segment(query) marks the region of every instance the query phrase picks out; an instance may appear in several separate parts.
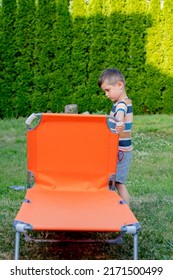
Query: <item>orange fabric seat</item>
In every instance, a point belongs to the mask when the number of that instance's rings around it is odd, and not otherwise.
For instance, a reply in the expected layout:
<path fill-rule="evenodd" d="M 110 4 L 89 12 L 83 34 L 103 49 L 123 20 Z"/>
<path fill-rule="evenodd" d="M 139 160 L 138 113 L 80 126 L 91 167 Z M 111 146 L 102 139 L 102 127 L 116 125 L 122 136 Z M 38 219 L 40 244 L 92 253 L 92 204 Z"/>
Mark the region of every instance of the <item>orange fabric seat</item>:
<path fill-rule="evenodd" d="M 19 255 L 19 233 L 29 230 L 88 231 L 118 232 L 125 231 L 136 235 L 140 227 L 136 218 L 126 203 L 123 202 L 116 192 L 109 189 L 109 183 L 110 179 L 116 172 L 116 163 L 118 147 L 118 135 L 109 130 L 106 116 L 98 115 L 84 115 L 56 114 L 49 113 L 45 114 L 33 114 L 27 120 L 28 127 L 27 134 L 28 185 L 24 201 L 14 220 L 14 226 L 16 230 L 16 237 L 15 258 L 18 259 Z M 40 118 L 39 124 L 35 128 L 31 129 L 30 125 L 32 120 L 39 116 Z M 32 174 L 34 178 L 34 183 L 32 187 L 30 178 Z"/>
<path fill-rule="evenodd" d="M 104 190 L 90 193 L 85 191 L 84 192 L 68 191 L 70 192 L 63 191 L 59 192 L 55 191 L 54 192 L 47 190 L 32 190 L 32 189 L 27 192 L 27 197 L 30 201 L 30 203 L 25 203 L 19 214 L 16 218 L 16 220 L 22 220 L 22 222 L 31 224 L 34 230 L 62 230 L 66 231 L 70 230 L 79 231 L 110 231 L 108 232 L 116 231 L 120 232 L 123 225 L 136 223 L 137 221 L 127 205 L 120 203 L 121 199 L 115 192 L 108 192 Z"/>

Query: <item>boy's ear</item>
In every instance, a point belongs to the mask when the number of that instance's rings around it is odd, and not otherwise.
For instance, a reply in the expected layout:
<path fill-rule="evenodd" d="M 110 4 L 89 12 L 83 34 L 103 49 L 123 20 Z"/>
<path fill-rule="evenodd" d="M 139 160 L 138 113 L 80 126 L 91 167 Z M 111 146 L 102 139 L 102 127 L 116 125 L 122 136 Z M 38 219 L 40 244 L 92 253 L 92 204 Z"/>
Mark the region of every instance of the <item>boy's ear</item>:
<path fill-rule="evenodd" d="M 120 88 L 121 87 L 123 86 L 123 82 L 122 81 L 118 81 L 117 84 Z"/>

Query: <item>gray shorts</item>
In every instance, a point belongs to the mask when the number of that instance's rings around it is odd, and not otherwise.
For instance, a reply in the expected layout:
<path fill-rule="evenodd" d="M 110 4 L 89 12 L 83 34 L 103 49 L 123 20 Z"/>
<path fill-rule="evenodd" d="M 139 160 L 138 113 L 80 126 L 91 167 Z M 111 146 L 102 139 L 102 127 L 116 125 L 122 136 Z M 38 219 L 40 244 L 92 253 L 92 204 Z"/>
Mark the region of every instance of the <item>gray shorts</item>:
<path fill-rule="evenodd" d="M 132 157 L 132 151 L 130 151 L 124 152 L 120 150 L 118 153 L 117 165 L 116 174 L 116 181 L 117 183 L 126 184 L 127 177 L 129 172 L 130 164 Z"/>

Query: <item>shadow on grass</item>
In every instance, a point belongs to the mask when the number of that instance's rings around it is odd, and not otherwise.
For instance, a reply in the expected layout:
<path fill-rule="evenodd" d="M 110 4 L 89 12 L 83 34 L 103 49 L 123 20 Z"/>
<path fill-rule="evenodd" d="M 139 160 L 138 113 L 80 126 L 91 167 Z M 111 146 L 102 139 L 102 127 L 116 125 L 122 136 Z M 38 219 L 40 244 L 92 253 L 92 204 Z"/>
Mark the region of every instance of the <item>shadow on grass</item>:
<path fill-rule="evenodd" d="M 119 245 L 118 244 L 114 245 L 107 244 L 103 241 L 108 238 L 115 238 L 115 234 L 109 233 L 96 233 L 86 232 L 82 233 L 76 232 L 61 233 L 51 232 L 51 238 L 60 239 L 66 240 L 66 242 L 56 243 L 34 243 L 36 242 L 26 243 L 22 242 L 21 255 L 21 259 L 45 260 L 102 260 L 121 259 L 119 260 L 128 259 L 133 259 L 133 240 L 129 236 L 124 238 L 124 243 Z M 98 240 L 101 242 L 94 242 L 90 243 L 84 242 L 67 242 L 71 239 L 79 239 L 83 240 L 90 239 Z M 37 237 L 43 238 L 43 233 L 37 233 Z M 47 237 L 50 238 L 49 234 Z"/>

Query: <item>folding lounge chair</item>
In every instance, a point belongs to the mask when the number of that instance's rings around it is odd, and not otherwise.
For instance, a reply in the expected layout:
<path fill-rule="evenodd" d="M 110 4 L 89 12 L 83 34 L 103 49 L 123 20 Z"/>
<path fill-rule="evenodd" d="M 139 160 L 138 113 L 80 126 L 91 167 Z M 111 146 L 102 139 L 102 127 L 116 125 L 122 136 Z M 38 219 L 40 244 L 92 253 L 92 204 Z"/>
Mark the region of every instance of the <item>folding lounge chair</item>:
<path fill-rule="evenodd" d="M 133 258 L 138 259 L 138 233 L 140 225 L 129 207 L 111 187 L 115 184 L 116 162 L 118 146 L 118 135 L 109 129 L 108 124 L 110 116 L 96 115 L 60 114 L 46 113 L 33 114 L 26 120 L 27 128 L 27 150 L 28 172 L 28 184 L 26 194 L 23 202 L 14 220 L 13 224 L 16 232 L 15 243 L 15 259 L 19 259 L 20 235 L 21 233 L 25 234 L 29 231 L 49 231 L 110 232 L 118 232 L 120 235 L 126 233 L 133 235 Z M 38 117 L 39 121 L 35 128 L 31 128 L 31 122 Z M 31 184 L 31 177 L 34 177 L 34 185 Z M 106 242 L 116 243 L 117 239 Z"/>

